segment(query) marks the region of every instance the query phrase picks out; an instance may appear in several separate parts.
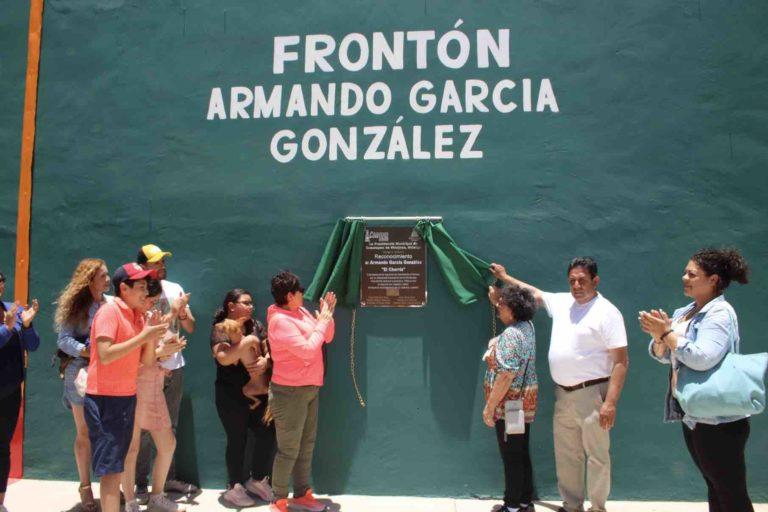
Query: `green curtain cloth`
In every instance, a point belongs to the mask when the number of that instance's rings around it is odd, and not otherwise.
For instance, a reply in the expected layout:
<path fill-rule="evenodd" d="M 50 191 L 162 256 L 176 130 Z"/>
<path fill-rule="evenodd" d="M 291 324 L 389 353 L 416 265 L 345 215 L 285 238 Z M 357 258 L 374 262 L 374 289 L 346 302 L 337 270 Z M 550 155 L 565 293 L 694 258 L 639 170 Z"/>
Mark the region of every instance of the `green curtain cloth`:
<path fill-rule="evenodd" d="M 316 302 L 329 291 L 335 292 L 339 303 L 352 307 L 359 303 L 360 287 L 360 276 L 365 224 L 361 221 L 347 221 L 342 219 L 337 222 L 327 244 L 311 283 L 305 291 L 305 296 L 308 300 Z"/>
<path fill-rule="evenodd" d="M 327 291 L 334 291 L 340 303 L 352 307 L 359 303 L 361 262 L 365 225 L 363 221 L 354 221 L 338 220 L 326 246 L 312 281 L 304 294 L 309 301 L 318 301 Z M 433 255 L 451 293 L 462 304 L 471 304 L 485 297 L 487 293 L 487 286 L 494 281 L 488 263 L 460 248 L 444 228 L 441 222 L 422 220 L 417 223 L 416 230 L 425 241 L 430 251 Z"/>
<path fill-rule="evenodd" d="M 464 305 L 471 304 L 487 296 L 487 288 L 495 279 L 490 271 L 490 264 L 484 261 L 459 247 L 440 222 L 422 220 L 417 223 L 416 229 L 425 241 L 434 257 L 450 291 L 457 301 Z"/>

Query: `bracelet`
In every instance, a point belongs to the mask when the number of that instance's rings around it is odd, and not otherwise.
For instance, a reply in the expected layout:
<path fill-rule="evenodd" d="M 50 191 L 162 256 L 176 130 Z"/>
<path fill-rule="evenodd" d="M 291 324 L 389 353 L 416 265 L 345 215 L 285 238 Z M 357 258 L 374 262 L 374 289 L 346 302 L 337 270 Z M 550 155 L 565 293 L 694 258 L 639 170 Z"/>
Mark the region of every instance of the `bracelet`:
<path fill-rule="evenodd" d="M 663 342 L 664 338 L 671 333 L 674 332 L 671 328 L 670 330 L 668 330 L 661 335 L 659 339 Z"/>

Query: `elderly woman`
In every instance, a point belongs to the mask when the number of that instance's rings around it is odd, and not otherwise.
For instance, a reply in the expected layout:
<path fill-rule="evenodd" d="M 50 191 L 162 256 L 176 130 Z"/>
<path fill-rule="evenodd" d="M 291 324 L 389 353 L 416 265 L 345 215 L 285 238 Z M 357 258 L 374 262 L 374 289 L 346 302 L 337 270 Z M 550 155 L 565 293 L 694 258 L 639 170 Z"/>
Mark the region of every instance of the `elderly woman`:
<path fill-rule="evenodd" d="M 641 328 L 653 338 L 649 346 L 650 356 L 662 363 L 670 364 L 669 385 L 665 400 L 665 422 L 682 421 L 683 436 L 688 450 L 695 464 L 702 474 L 708 488 L 709 512 L 747 512 L 753 509 L 746 487 L 745 447 L 750 431 L 749 419 L 744 416 L 693 417 L 683 410 L 676 398 L 677 379 L 679 370 L 684 367 L 694 371 L 706 371 L 718 365 L 731 349 L 732 342 L 738 352 L 739 338 L 736 314 L 722 293 L 733 280 L 743 284 L 748 282 L 748 265 L 736 250 L 704 249 L 694 254 L 686 266 L 682 278 L 684 294 L 693 299 L 692 303 L 675 311 L 670 319 L 661 308 L 639 313 Z"/>
<path fill-rule="evenodd" d="M 18 302 L 14 303 L 0 302 L 0 311 L 3 321 L 0 325 L 0 511 L 7 512 L 4 501 L 10 469 L 10 444 L 18 419 L 22 396 L 21 387 L 25 377 L 24 360 L 24 350 L 35 351 L 39 346 L 40 340 L 32 324 L 39 308 L 36 298 L 30 307 L 25 309 Z M 0 297 L 3 296 L 6 278 L 0 271 Z"/>
<path fill-rule="evenodd" d="M 313 316 L 303 305 L 303 290 L 297 276 L 287 271 L 282 271 L 272 278 L 271 290 L 275 303 L 268 308 L 268 335 L 273 364 L 273 372 L 270 388 L 269 398 L 277 435 L 277 454 L 274 461 L 272 483 L 275 499 L 270 508 L 271 512 L 287 512 L 287 506 L 320 512 L 327 506 L 314 498 L 310 487 L 311 465 L 316 435 L 320 388 L 323 384 L 324 368 L 323 347 L 333 339 L 334 331 L 333 315 L 337 299 L 333 293 L 328 293 L 320 302 L 320 311 Z M 289 478 L 293 476 L 293 499 L 288 500 Z"/>
<path fill-rule="evenodd" d="M 488 366 L 484 380 L 484 394 L 486 402 L 483 412 L 483 420 L 486 425 L 495 429 L 505 475 L 504 505 L 500 510 L 504 512 L 534 511 L 532 466 L 529 449 L 530 424 L 534 419 L 536 410 L 538 386 L 535 364 L 535 331 L 531 320 L 536 312 L 536 301 L 530 290 L 514 285 L 508 285 L 501 289 L 494 287 L 489 288 L 489 298 L 496 309 L 498 317 L 506 327 L 500 336 L 491 340 L 484 358 Z M 510 401 L 510 409 L 521 411 L 524 424 L 524 432 L 508 434 L 505 421 L 505 408 Z"/>
<path fill-rule="evenodd" d="M 64 386 L 63 391 L 63 403 L 72 413 L 76 431 L 74 446 L 74 454 L 79 477 L 79 493 L 82 507 L 87 512 L 94 512 L 98 509 L 91 487 L 90 469 L 91 461 L 91 447 L 83 408 L 84 398 L 78 394 L 74 382 L 80 370 L 88 367 L 90 355 L 90 330 L 95 313 L 106 300 L 105 294 L 110 288 L 110 278 L 105 260 L 94 258 L 86 258 L 79 262 L 69 282 L 58 297 L 54 323 L 57 334 L 58 354 L 62 362 Z"/>

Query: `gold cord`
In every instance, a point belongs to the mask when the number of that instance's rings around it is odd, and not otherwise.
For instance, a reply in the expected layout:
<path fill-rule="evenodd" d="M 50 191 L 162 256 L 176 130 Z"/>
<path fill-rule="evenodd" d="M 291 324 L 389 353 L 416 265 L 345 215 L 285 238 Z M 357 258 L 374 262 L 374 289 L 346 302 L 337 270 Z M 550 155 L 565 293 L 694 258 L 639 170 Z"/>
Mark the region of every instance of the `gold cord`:
<path fill-rule="evenodd" d="M 352 309 L 351 329 L 350 344 L 350 368 L 353 384 L 357 399 L 362 407 L 365 408 L 366 404 L 360 392 L 357 381 L 356 376 L 355 353 L 355 342 L 356 320 L 356 309 L 354 306 Z"/>
<path fill-rule="evenodd" d="M 491 322 L 493 337 L 497 336 L 497 324 L 496 311 L 493 305 L 494 304 L 490 304 L 491 312 Z"/>

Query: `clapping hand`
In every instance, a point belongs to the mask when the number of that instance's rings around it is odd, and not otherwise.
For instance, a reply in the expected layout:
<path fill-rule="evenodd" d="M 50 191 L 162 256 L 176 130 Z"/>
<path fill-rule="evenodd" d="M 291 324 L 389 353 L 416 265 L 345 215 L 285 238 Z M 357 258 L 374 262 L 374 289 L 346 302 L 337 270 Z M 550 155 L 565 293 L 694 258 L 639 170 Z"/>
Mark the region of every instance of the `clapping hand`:
<path fill-rule="evenodd" d="M 144 328 L 141 334 L 144 336 L 144 343 L 155 343 L 159 341 L 164 335 L 168 327 L 168 323 L 155 323 L 159 321 L 154 319 L 157 318 L 153 316 Z"/>
<path fill-rule="evenodd" d="M 643 311 L 639 312 L 638 318 L 642 330 L 653 337 L 655 339 L 659 339 L 666 332 L 671 330 L 672 322 L 667 313 L 660 309 L 654 309 L 649 312 Z"/>
<path fill-rule="evenodd" d="M 336 296 L 334 292 L 328 292 L 320 301 L 320 312 L 315 311 L 315 315 L 318 321 L 327 320 L 331 320 L 333 316 L 337 302 Z"/>
<path fill-rule="evenodd" d="M 180 294 L 179 297 L 173 300 L 171 306 L 171 310 L 174 317 L 178 317 L 181 313 L 185 311 L 189 303 L 191 293 L 186 293 L 184 294 Z"/>
<path fill-rule="evenodd" d="M 164 359 L 182 350 L 187 346 L 187 342 L 186 338 L 182 336 L 183 337 L 175 337 L 162 343 L 156 350 L 156 357 L 160 359 Z"/>
<path fill-rule="evenodd" d="M 31 324 L 39 309 L 39 303 L 37 299 L 33 299 L 31 306 L 26 309 L 22 311 L 21 315 L 22 323 L 24 328 L 28 328 Z"/>
<path fill-rule="evenodd" d="M 3 322 L 9 330 L 14 328 L 16 320 L 16 315 L 19 307 L 18 303 L 14 303 L 9 310 L 5 311 L 4 316 Z"/>

